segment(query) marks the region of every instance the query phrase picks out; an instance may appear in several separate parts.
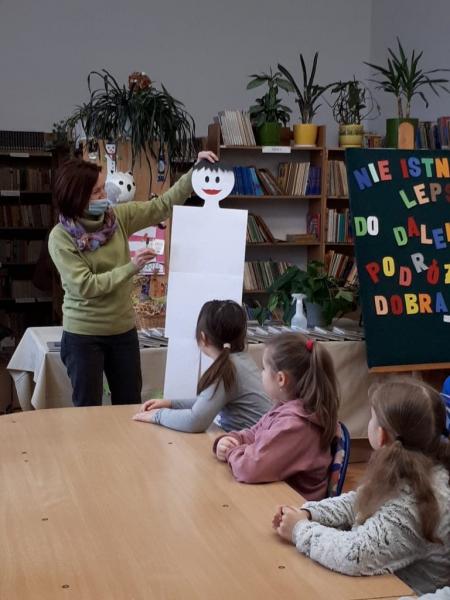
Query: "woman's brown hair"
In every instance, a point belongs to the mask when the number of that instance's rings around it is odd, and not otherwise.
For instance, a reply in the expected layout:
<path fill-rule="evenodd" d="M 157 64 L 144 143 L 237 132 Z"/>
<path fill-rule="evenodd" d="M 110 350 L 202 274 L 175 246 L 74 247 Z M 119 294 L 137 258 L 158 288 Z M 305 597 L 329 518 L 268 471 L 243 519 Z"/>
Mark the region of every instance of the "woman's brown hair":
<path fill-rule="evenodd" d="M 199 343 L 203 332 L 208 343 L 220 350 L 220 354 L 199 380 L 197 391 L 199 393 L 214 384 L 218 385 L 223 382 L 226 392 L 230 392 L 236 384 L 236 375 L 234 365 L 230 358 L 230 353 L 241 352 L 245 349 L 246 341 L 247 318 L 244 309 L 238 304 L 231 300 L 212 300 L 204 304 L 199 314 L 196 330 L 196 338 Z"/>
<path fill-rule="evenodd" d="M 60 214 L 65 217 L 71 219 L 76 219 L 81 217 L 89 202 L 94 187 L 102 168 L 94 163 L 77 159 L 72 159 L 65 162 L 58 170 L 54 187 L 54 196 L 56 204 Z"/>
<path fill-rule="evenodd" d="M 266 343 L 267 352 L 266 357 L 267 363 L 274 372 L 283 371 L 288 373 L 293 381 L 292 398 L 301 399 L 306 410 L 311 413 L 316 413 L 323 428 L 321 439 L 322 448 L 330 446 L 336 435 L 339 403 L 339 395 L 335 372 L 331 357 L 327 350 L 311 340 L 307 339 L 303 334 L 286 332 L 275 336 Z"/>
<path fill-rule="evenodd" d="M 383 428 L 389 437 L 389 442 L 373 453 L 364 479 L 357 496 L 358 522 L 362 523 L 375 513 L 386 501 L 398 495 L 405 484 L 409 484 L 416 499 L 423 537 L 430 542 L 441 542 L 435 534 L 440 518 L 439 506 L 432 487 L 433 467 L 437 464 L 444 465 L 450 474 L 450 445 L 444 437 L 445 425 L 445 406 L 438 392 L 422 382 L 411 379 L 396 379 L 370 389 L 371 404 L 379 425 Z"/>

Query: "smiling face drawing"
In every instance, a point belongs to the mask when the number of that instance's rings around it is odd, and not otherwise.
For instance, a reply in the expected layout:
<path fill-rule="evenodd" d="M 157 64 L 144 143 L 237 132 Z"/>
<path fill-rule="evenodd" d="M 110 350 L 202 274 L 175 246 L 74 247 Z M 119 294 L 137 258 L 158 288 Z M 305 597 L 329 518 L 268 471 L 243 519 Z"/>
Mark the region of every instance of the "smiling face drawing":
<path fill-rule="evenodd" d="M 205 205 L 217 205 L 217 203 L 225 198 L 230 194 L 234 187 L 235 179 L 233 170 L 222 165 L 218 162 L 213 164 L 206 161 L 202 161 L 194 167 L 192 178 L 192 183 L 194 191 L 199 197 L 205 200 Z"/>

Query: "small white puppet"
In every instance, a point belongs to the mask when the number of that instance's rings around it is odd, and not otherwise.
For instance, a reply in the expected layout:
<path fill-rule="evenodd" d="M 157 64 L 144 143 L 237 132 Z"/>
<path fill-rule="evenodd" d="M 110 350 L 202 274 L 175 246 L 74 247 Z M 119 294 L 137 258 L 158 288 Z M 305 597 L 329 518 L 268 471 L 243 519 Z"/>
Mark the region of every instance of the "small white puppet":
<path fill-rule="evenodd" d="M 199 311 L 205 302 L 215 299 L 229 299 L 241 303 L 243 282 L 247 219 L 248 212 L 244 210 L 221 209 L 218 204 L 232 192 L 234 185 L 234 173 L 232 169 L 219 162 L 213 164 L 202 160 L 193 168 L 192 181 L 194 192 L 205 201 L 203 207 L 174 206 L 173 214 L 165 334 L 169 339 L 165 377 L 164 398 L 171 400 L 195 397 L 200 367 L 200 354 L 195 337 L 195 330 Z"/>

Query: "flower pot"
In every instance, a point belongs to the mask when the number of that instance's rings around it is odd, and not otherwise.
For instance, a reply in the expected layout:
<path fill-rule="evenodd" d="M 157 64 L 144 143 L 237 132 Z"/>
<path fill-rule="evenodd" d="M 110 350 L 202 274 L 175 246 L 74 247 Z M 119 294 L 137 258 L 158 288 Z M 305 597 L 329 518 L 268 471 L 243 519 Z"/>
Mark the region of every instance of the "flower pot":
<path fill-rule="evenodd" d="M 313 328 L 317 326 L 321 327 L 326 326 L 326 321 L 324 317 L 323 310 L 322 306 L 318 304 L 304 301 L 305 309 L 306 309 L 307 323 L 308 328 Z"/>
<path fill-rule="evenodd" d="M 265 123 L 258 128 L 258 141 L 261 146 L 276 146 L 280 144 L 281 128 L 281 123 Z"/>
<path fill-rule="evenodd" d="M 386 120 L 386 139 L 385 146 L 389 148 L 398 148 L 398 135 L 399 125 L 404 122 L 407 122 L 412 124 L 414 128 L 414 137 L 415 139 L 418 125 L 418 119 L 404 118 L 405 119 L 392 118 Z"/>
<path fill-rule="evenodd" d="M 315 146 L 317 138 L 318 126 L 314 124 L 295 124 L 293 128 L 294 128 L 294 144 L 297 146 Z"/>
<path fill-rule="evenodd" d="M 341 124 L 339 127 L 339 146 L 344 148 L 351 147 L 362 147 L 363 143 L 363 139 L 364 129 L 363 125 L 351 124 Z"/>

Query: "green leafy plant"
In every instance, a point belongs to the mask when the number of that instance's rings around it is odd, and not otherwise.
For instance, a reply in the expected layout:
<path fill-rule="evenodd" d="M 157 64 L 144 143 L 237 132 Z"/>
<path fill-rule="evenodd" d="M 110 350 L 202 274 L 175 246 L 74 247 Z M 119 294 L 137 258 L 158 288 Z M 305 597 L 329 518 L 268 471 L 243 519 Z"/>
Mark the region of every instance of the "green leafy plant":
<path fill-rule="evenodd" d="M 334 101 L 331 105 L 332 113 L 336 123 L 344 125 L 355 124 L 359 125 L 363 119 L 367 119 L 375 110 L 378 115 L 380 114 L 380 108 L 378 104 L 375 100 L 369 88 L 362 83 L 354 78 L 351 80 L 342 82 L 342 81 L 335 82 L 331 90 L 331 94 L 335 95 Z"/>
<path fill-rule="evenodd" d="M 327 324 L 331 323 L 332 319 L 337 316 L 353 310 L 355 303 L 355 293 L 351 289 L 340 286 L 337 280 L 327 274 L 324 264 L 318 261 L 310 261 L 305 271 L 295 266 L 291 266 L 279 277 L 273 283 L 269 289 L 270 295 L 267 307 L 271 312 L 277 309 L 283 310 L 283 322 L 289 324 L 295 311 L 295 307 L 292 301 L 292 293 L 304 293 L 307 301 L 322 306 L 325 320 Z"/>
<path fill-rule="evenodd" d="M 192 117 L 186 112 L 183 104 L 172 96 L 162 84 L 160 91 L 151 84 L 142 89 L 137 81 L 131 80 L 129 86 L 120 85 L 110 72 L 104 69 L 100 71 L 91 71 L 87 79 L 90 98 L 88 102 L 78 106 L 74 112 L 66 121 L 66 128 L 71 129 L 80 120 L 88 139 L 100 139 L 114 141 L 131 140 L 132 166 L 138 157 L 144 155 L 149 163 L 149 153 L 156 158 L 164 148 L 170 162 L 190 160 L 194 152 L 195 124 Z M 154 148 L 155 142 L 157 147 L 156 152 Z"/>
<path fill-rule="evenodd" d="M 430 77 L 430 75 L 450 71 L 446 69 L 438 68 L 425 71 L 418 67 L 424 51 L 417 53 L 414 49 L 409 59 L 406 55 L 399 38 L 397 36 L 398 54 L 394 53 L 393 49 L 388 48 L 387 66 L 382 66 L 367 62 L 363 63 L 375 70 L 378 77 L 369 80 L 377 85 L 377 89 L 381 89 L 387 93 L 393 94 L 396 98 L 398 110 L 398 118 L 410 118 L 411 102 L 414 96 L 418 94 L 428 108 L 429 102 L 421 89 L 430 88 L 439 97 L 439 89 L 446 92 L 450 91 L 445 85 L 450 81 L 446 78 L 440 77 Z"/>
<path fill-rule="evenodd" d="M 321 105 L 318 102 L 325 91 L 330 88 L 332 84 L 323 86 L 315 83 L 315 79 L 318 59 L 318 51 L 314 56 L 311 72 L 308 74 L 305 61 L 302 54 L 300 52 L 300 59 L 303 83 L 302 89 L 300 89 L 291 73 L 282 65 L 278 64 L 279 71 L 284 75 L 286 82 L 290 84 L 292 90 L 296 95 L 296 101 L 299 107 L 301 120 L 302 124 L 307 124 L 311 123 L 318 110 Z"/>
<path fill-rule="evenodd" d="M 256 104 L 250 107 L 250 116 L 253 123 L 257 128 L 266 123 L 280 123 L 286 126 L 290 118 L 291 109 L 282 103 L 281 99 L 278 96 L 280 87 L 286 91 L 292 91 L 292 86 L 282 76 L 280 72 L 272 73 L 272 68 L 269 73 L 254 74 L 250 76 L 252 79 L 247 85 L 248 90 L 267 84 L 269 89 L 264 96 L 256 99 Z"/>

